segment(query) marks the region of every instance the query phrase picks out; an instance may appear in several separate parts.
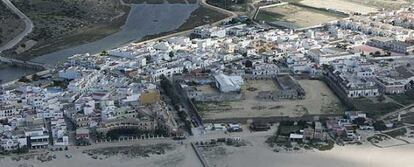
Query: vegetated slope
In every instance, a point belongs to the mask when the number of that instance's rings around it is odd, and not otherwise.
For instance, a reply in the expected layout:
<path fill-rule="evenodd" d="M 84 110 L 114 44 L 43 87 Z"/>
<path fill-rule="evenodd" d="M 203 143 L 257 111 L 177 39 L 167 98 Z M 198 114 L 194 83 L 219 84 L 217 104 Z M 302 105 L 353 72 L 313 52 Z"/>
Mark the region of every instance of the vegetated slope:
<path fill-rule="evenodd" d="M 22 43 L 18 49 L 15 48 L 7 52 L 15 57 L 23 59 L 27 59 L 56 50 L 56 49 L 68 47 L 73 45 L 95 40 L 117 31 L 124 21 L 129 8 L 121 4 L 120 0 L 13 0 L 12 2 L 33 21 L 35 27 L 32 33 Z M 34 40 L 30 44 L 36 43 L 33 47 L 29 48 L 24 42 L 30 40 Z"/>
<path fill-rule="evenodd" d="M 0 3 L 0 46 L 1 46 L 10 40 L 18 34 L 23 31 L 24 27 L 24 25 L 23 21 L 19 19 L 17 15 L 16 15 L 10 10 L 6 7 L 6 5 L 1 2 Z"/>

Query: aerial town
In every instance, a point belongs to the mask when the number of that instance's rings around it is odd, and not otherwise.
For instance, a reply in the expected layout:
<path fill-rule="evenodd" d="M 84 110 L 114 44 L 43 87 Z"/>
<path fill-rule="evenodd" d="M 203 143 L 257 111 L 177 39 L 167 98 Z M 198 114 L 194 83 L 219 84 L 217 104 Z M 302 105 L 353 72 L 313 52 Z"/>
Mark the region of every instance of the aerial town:
<path fill-rule="evenodd" d="M 197 27 L 186 34 L 155 40 L 133 43 L 120 47 L 103 51 L 98 54 L 75 54 L 62 63 L 46 70 L 0 85 L 0 149 L 3 154 L 17 155 L 41 150 L 56 151 L 65 151 L 121 142 L 171 140 L 175 143 L 190 142 L 204 166 L 222 166 L 223 160 L 217 160 L 215 147 L 221 143 L 235 147 L 249 145 L 249 137 L 266 136 L 262 143 L 275 154 L 312 151 L 325 151 L 346 145 L 363 145 L 368 144 L 383 148 L 414 143 L 414 8 L 408 6 L 397 10 L 386 10 L 369 14 L 355 14 L 307 28 L 284 28 L 255 23 L 249 17 L 241 16 L 231 18 L 218 25 L 206 25 Z M 88 155 L 99 160 L 105 154 L 89 150 Z M 50 161 L 54 156 L 39 157 L 40 161 Z M 70 159 L 72 155 L 65 152 L 66 159 Z"/>

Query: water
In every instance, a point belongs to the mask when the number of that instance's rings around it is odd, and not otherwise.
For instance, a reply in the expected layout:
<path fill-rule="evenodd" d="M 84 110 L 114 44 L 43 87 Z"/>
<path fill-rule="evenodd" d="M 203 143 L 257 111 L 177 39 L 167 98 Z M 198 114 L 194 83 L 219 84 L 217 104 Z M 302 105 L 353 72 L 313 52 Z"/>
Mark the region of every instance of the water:
<path fill-rule="evenodd" d="M 4 82 L 2 83 L 13 80 L 18 79 L 22 76 L 24 76 L 32 74 L 36 72 L 36 70 L 24 68 L 14 66 L 4 65 L 5 66 L 1 65 L 0 66 L 2 66 L 0 69 L 0 80 L 1 80 Z"/>
<path fill-rule="evenodd" d="M 65 61 L 66 58 L 78 53 L 88 53 L 93 54 L 101 52 L 102 50 L 106 50 L 117 47 L 132 41 L 138 40 L 148 35 L 152 35 L 164 32 L 173 31 L 182 25 L 190 16 L 192 12 L 198 8 L 198 4 L 137 4 L 132 7 L 129 15 L 125 24 L 120 31 L 97 41 L 82 45 L 58 51 L 35 58 L 32 61 L 49 64 L 54 64 Z M 8 67 L 0 69 L 0 79 L 4 82 L 20 78 L 21 76 L 31 74 L 35 72 L 34 70 L 22 69 L 15 67 Z"/>

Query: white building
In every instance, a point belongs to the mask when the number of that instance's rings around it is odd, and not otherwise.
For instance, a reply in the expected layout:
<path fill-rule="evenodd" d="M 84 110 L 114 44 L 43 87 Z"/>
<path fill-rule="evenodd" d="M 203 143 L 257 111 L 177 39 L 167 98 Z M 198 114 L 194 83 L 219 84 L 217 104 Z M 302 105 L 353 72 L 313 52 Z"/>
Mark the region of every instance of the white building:
<path fill-rule="evenodd" d="M 242 77 L 240 76 L 229 76 L 222 74 L 217 74 L 219 75 L 215 75 L 214 77 L 216 81 L 216 86 L 221 92 L 225 93 L 232 92 L 236 92 L 241 90 L 241 86 L 244 85 L 244 81 Z"/>

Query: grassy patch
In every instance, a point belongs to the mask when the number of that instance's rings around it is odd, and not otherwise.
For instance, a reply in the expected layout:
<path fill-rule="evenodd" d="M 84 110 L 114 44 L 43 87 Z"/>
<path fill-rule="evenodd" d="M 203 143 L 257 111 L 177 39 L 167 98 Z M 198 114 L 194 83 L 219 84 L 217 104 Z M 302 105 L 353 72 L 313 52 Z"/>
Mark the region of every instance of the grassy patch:
<path fill-rule="evenodd" d="M 386 134 L 394 138 L 396 137 L 405 135 L 407 132 L 406 128 L 401 128 L 403 129 L 399 129 L 392 131 L 387 132 L 383 133 Z"/>
<path fill-rule="evenodd" d="M 388 140 L 391 139 L 387 136 L 380 134 L 376 134 L 376 135 L 368 137 L 367 140 L 372 143 L 378 143 L 382 141 Z"/>
<path fill-rule="evenodd" d="M 238 3 L 235 2 L 237 1 L 225 0 L 207 0 L 207 3 L 214 6 L 228 10 L 232 11 L 245 12 L 247 9 L 247 5 L 246 1 Z"/>
<path fill-rule="evenodd" d="M 311 143 L 311 147 L 318 149 L 320 151 L 326 151 L 330 150 L 334 148 L 334 144 L 335 144 L 333 140 L 329 140 L 325 143 Z"/>
<path fill-rule="evenodd" d="M 402 94 L 392 95 L 388 95 L 388 97 L 389 97 L 400 103 L 404 105 L 409 105 L 414 103 L 414 90 L 410 90 L 406 91 L 406 92 Z"/>
<path fill-rule="evenodd" d="M 380 116 L 394 111 L 400 108 L 400 106 L 399 105 L 392 102 L 388 102 L 376 103 L 371 100 L 367 98 L 360 98 L 358 99 L 353 99 L 356 109 L 362 111 L 367 112 L 367 114 L 371 117 L 375 117 L 373 118 Z"/>
<path fill-rule="evenodd" d="M 257 20 L 262 20 L 268 22 L 278 21 L 283 20 L 284 15 L 276 13 L 274 13 L 266 11 L 260 11 L 257 16 L 256 19 Z"/>
<path fill-rule="evenodd" d="M 409 113 L 402 115 L 402 122 L 405 123 L 414 124 L 414 113 Z"/>
<path fill-rule="evenodd" d="M 304 127 L 299 126 L 295 125 L 297 126 L 293 125 L 295 126 L 279 126 L 279 134 L 284 136 L 288 136 L 292 133 L 296 132 L 302 129 Z"/>

